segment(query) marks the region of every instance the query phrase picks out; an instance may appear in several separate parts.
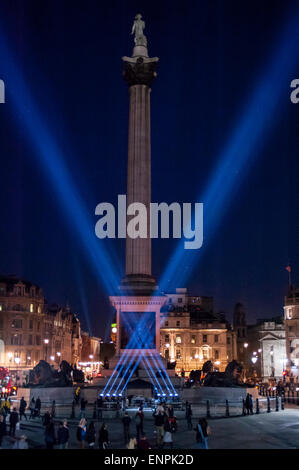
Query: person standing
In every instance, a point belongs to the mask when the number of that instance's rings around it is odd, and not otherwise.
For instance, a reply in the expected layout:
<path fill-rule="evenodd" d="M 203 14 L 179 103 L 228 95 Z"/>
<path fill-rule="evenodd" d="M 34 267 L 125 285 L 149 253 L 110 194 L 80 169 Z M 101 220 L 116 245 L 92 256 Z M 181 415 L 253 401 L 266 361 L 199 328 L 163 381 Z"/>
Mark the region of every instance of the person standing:
<path fill-rule="evenodd" d="M 29 409 L 30 409 L 30 413 L 29 420 L 34 419 L 35 411 L 35 400 L 33 396 L 30 402 Z"/>
<path fill-rule="evenodd" d="M 142 433 L 143 435 L 143 426 L 144 414 L 142 408 L 141 406 L 135 416 L 137 441 L 138 443 L 141 435 Z"/>
<path fill-rule="evenodd" d="M 186 418 L 187 422 L 188 430 L 192 430 L 192 413 L 193 415 L 192 411 L 191 404 L 187 403 L 189 404 L 186 404 Z"/>
<path fill-rule="evenodd" d="M 157 445 L 159 449 L 162 445 L 164 434 L 164 412 L 163 407 L 160 406 L 159 405 L 153 415 L 154 417 L 154 422 L 156 430 L 157 444 Z"/>
<path fill-rule="evenodd" d="M 126 444 L 129 442 L 130 438 L 130 427 L 131 419 L 128 413 L 129 412 L 125 412 L 125 414 L 122 420 L 124 429 L 124 443 Z"/>
<path fill-rule="evenodd" d="M 6 434 L 6 428 L 5 417 L 4 415 L 0 415 L 0 448 L 2 447 L 2 443 L 3 439 Z"/>
<path fill-rule="evenodd" d="M 57 435 L 57 439 L 59 447 L 59 449 L 66 449 L 68 448 L 69 438 L 69 429 L 67 425 L 67 420 L 62 421 L 64 422 L 60 422 L 58 431 Z"/>
<path fill-rule="evenodd" d="M 81 418 L 77 428 L 77 433 L 76 435 L 79 446 L 80 449 L 84 449 L 85 445 L 86 429 L 86 420 L 85 418 Z"/>
<path fill-rule="evenodd" d="M 99 449 L 108 449 L 109 441 L 109 436 L 107 427 L 105 423 L 103 423 L 99 433 Z"/>
<path fill-rule="evenodd" d="M 169 444 L 169 445 L 172 450 L 173 446 L 173 440 L 172 435 L 170 422 L 168 417 L 165 414 L 164 429 L 164 433 L 162 447 L 163 449 L 165 445 Z"/>
<path fill-rule="evenodd" d="M 23 415 L 25 418 L 27 422 L 27 417 L 25 413 L 26 408 L 27 404 L 27 403 L 24 398 L 23 396 L 20 401 L 19 412 L 20 421 L 21 421 Z"/>
<path fill-rule="evenodd" d="M 13 446 L 13 449 L 19 449 L 24 450 L 22 449 L 27 449 L 29 448 L 27 440 L 27 436 L 26 435 L 22 435 L 18 441 L 17 439 Z"/>
<path fill-rule="evenodd" d="M 41 401 L 39 397 L 38 397 L 35 403 L 35 409 L 37 418 L 38 417 L 40 417 L 41 407 Z"/>
<path fill-rule="evenodd" d="M 54 399 L 52 402 L 51 411 L 51 415 L 52 419 L 54 419 L 56 414 L 56 403 Z"/>
<path fill-rule="evenodd" d="M 53 449 L 56 441 L 55 433 L 55 429 L 53 421 L 49 421 L 51 422 L 45 427 L 45 440 L 46 448 L 49 449 Z"/>
<path fill-rule="evenodd" d="M 10 415 L 9 419 L 10 425 L 9 435 L 13 437 L 15 437 L 16 426 L 19 421 L 19 418 L 16 407 L 15 409 L 14 407 L 13 410 Z"/>
<path fill-rule="evenodd" d="M 88 428 L 87 432 L 86 437 L 87 442 L 90 449 L 93 449 L 95 445 L 96 437 L 96 432 L 95 428 L 94 423 L 95 422 L 91 421 Z"/>
<path fill-rule="evenodd" d="M 196 429 L 196 440 L 197 444 L 196 447 L 200 449 L 208 449 L 208 440 L 209 428 L 207 420 L 204 418 L 199 418 L 199 420 Z"/>
<path fill-rule="evenodd" d="M 81 420 L 82 418 L 86 418 L 86 406 L 88 402 L 83 397 L 81 400 L 80 416 Z"/>

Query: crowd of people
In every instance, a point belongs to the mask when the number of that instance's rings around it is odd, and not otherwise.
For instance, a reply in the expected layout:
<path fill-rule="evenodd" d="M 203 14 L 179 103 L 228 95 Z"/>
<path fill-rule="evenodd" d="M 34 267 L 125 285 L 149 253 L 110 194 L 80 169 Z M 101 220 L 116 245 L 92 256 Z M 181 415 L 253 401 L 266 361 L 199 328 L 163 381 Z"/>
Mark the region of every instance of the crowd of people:
<path fill-rule="evenodd" d="M 14 441 L 13 448 L 27 449 L 28 444 L 26 435 L 16 436 L 16 430 L 20 430 L 20 423 L 22 419 L 26 421 L 40 419 L 44 429 L 44 446 L 48 449 L 68 449 L 70 444 L 70 429 L 66 419 L 60 421 L 56 420 L 56 401 L 52 400 L 52 405 L 41 415 L 42 404 L 40 398 L 32 397 L 28 407 L 26 400 L 22 397 L 19 404 L 19 410 L 13 406 L 9 397 L 2 401 L 0 411 L 0 449 L 5 435 L 10 436 Z M 142 405 L 132 417 L 126 410 L 121 416 L 117 414 L 116 419 L 122 423 L 124 445 L 129 449 L 148 449 L 152 447 L 162 449 L 168 447 L 173 449 L 173 436 L 177 429 L 177 422 L 172 404 L 160 402 L 156 407 L 152 415 L 154 427 L 155 442 L 150 442 L 144 431 L 144 411 Z M 73 405 L 79 407 L 79 422 L 77 426 L 75 437 L 77 443 L 77 447 L 81 449 L 88 448 L 108 449 L 111 445 L 109 438 L 108 424 L 102 422 L 98 432 L 95 425 L 95 417 L 101 420 L 103 415 L 99 416 L 99 410 L 102 410 L 103 401 L 100 396 L 95 403 L 95 409 L 97 413 L 93 415 L 93 419 L 87 422 L 86 411 L 87 400 L 79 397 L 81 392 L 77 389 Z M 186 401 L 186 417 L 188 430 L 196 430 L 196 445 L 201 448 L 207 448 L 208 426 L 206 421 L 203 417 L 197 424 L 195 428 L 192 427 L 192 412 L 191 405 Z M 28 408 L 29 414 L 25 413 Z"/>

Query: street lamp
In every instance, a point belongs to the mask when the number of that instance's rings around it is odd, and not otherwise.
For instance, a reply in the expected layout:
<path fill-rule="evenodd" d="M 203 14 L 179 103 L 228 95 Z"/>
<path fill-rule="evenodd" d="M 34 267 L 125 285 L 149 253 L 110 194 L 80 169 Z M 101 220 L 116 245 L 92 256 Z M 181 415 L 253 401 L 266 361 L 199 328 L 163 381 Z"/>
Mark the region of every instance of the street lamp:
<path fill-rule="evenodd" d="M 47 363 L 47 349 L 49 341 L 49 339 L 44 339 L 44 343 L 46 348 L 45 355 L 45 360 Z"/>
<path fill-rule="evenodd" d="M 254 365 L 257 361 L 259 359 L 256 357 L 252 357 L 251 360 Z"/>
<path fill-rule="evenodd" d="M 244 348 L 247 348 L 248 347 L 248 343 L 244 343 Z"/>
<path fill-rule="evenodd" d="M 55 357 L 54 356 L 50 356 L 50 360 L 54 361 L 55 359 Z"/>

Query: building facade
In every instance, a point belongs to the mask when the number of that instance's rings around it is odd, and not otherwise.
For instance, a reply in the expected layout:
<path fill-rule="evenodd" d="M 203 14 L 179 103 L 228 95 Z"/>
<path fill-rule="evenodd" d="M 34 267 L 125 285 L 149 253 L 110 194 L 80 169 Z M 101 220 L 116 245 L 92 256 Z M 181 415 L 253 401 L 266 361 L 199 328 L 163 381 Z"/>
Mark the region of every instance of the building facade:
<path fill-rule="evenodd" d="M 27 370 L 32 368 L 42 359 L 57 367 L 61 361 L 65 360 L 71 364 L 78 364 L 81 357 L 82 341 L 81 337 L 80 320 L 71 312 L 69 307 L 63 308 L 57 305 L 47 305 L 41 288 L 32 283 L 13 276 L 0 276 L 0 366 L 4 366 L 12 370 Z"/>
<path fill-rule="evenodd" d="M 290 287 L 288 294 L 284 300 L 284 317 L 286 333 L 286 354 L 287 362 L 286 369 L 294 375 L 299 376 L 299 288 Z"/>
<path fill-rule="evenodd" d="M 176 362 L 176 372 L 181 373 L 183 370 L 187 375 L 192 370 L 200 370 L 206 361 L 211 360 L 219 371 L 224 371 L 227 365 L 231 360 L 236 359 L 237 350 L 236 345 L 236 336 L 223 314 L 219 314 L 213 313 L 213 299 L 210 297 L 196 297 L 188 296 L 186 289 L 176 289 L 176 293 L 166 295 L 166 300 L 161 312 L 160 353 L 168 362 Z"/>

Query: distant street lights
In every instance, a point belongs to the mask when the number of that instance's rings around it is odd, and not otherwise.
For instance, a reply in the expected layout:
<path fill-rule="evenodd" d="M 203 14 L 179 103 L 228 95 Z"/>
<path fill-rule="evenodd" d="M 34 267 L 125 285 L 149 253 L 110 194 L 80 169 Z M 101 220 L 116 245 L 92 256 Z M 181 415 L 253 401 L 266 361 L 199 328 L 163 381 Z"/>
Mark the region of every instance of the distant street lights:
<path fill-rule="evenodd" d="M 47 351 L 49 340 L 50 339 L 44 339 L 45 349 L 45 360 L 47 363 L 47 352 L 49 351 Z"/>

